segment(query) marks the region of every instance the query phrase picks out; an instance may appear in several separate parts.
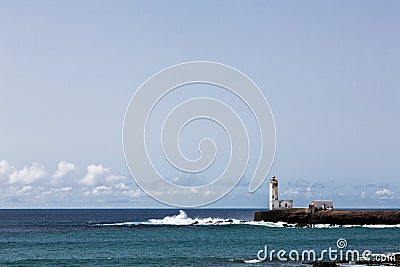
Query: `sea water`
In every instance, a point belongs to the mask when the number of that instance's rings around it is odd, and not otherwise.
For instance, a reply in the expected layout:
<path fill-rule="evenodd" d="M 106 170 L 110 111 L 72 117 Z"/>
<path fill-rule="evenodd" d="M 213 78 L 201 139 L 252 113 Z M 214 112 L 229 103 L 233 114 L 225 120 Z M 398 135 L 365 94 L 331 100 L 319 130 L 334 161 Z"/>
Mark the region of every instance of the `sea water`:
<path fill-rule="evenodd" d="M 267 246 L 269 250 L 296 250 L 300 251 L 309 250 L 321 251 L 330 247 L 338 250 L 337 239 L 346 239 L 346 249 L 369 250 L 374 253 L 387 253 L 400 251 L 400 226 L 354 226 L 343 227 L 319 225 L 313 228 L 298 228 L 282 223 L 252 222 L 255 210 L 247 209 L 188 209 L 184 210 L 166 209 L 113 209 L 41 210 L 0 210 L 0 266 L 154 266 L 304 266 L 302 261 L 279 261 L 276 257 L 271 261 L 260 262 L 256 254 Z"/>

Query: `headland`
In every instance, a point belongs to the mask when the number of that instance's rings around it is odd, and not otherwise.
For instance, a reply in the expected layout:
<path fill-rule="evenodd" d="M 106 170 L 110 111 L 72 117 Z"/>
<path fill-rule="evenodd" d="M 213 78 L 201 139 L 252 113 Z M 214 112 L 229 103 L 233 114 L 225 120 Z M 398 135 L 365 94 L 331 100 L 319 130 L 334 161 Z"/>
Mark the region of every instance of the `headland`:
<path fill-rule="evenodd" d="M 320 210 L 316 211 L 315 209 L 307 208 L 291 208 L 293 209 L 288 209 L 264 211 L 255 212 L 254 221 L 279 222 L 284 222 L 290 224 L 295 224 L 298 226 L 311 226 L 315 224 L 344 225 L 393 225 L 400 224 L 400 210 Z"/>

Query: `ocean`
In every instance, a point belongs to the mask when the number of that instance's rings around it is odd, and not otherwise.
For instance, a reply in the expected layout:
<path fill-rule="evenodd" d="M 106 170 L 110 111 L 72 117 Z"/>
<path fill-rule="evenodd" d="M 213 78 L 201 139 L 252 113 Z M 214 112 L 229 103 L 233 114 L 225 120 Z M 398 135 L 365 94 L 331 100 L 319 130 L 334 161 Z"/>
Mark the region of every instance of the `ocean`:
<path fill-rule="evenodd" d="M 274 254 L 271 260 L 260 262 L 257 257 L 258 252 L 267 246 L 268 255 L 271 250 L 299 251 L 312 250 L 319 252 L 330 247 L 339 251 L 338 240 L 344 240 L 347 246 L 341 250 L 357 250 L 361 252 L 368 250 L 376 254 L 400 251 L 400 226 L 346 227 L 334 227 L 321 225 L 316 228 L 302 228 L 286 227 L 281 223 L 266 223 L 252 222 L 255 210 L 249 209 L 72 209 L 37 209 L 35 210 L 0 210 L 0 266 L 304 266 L 302 260 L 279 261 Z"/>

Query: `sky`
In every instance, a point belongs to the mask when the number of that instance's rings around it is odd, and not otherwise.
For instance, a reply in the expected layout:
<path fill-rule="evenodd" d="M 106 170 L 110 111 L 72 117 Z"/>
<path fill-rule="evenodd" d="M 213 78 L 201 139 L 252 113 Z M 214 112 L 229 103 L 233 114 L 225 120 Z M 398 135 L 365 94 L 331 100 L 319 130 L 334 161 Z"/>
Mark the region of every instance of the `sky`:
<path fill-rule="evenodd" d="M 224 63 L 241 71 L 256 83 L 268 101 L 275 119 L 277 143 L 275 159 L 268 177 L 276 174 L 280 188 L 280 199 L 294 199 L 294 206 L 307 206 L 312 199 L 333 199 L 335 207 L 396 208 L 400 206 L 399 164 L 400 160 L 400 78 L 400 2 L 393 1 L 167 1 L 0 1 L 0 180 L 0 208 L 30 208 L 119 207 L 123 208 L 168 207 L 147 196 L 132 179 L 126 166 L 122 149 L 122 124 L 128 103 L 139 86 L 152 75 L 167 67 L 184 62 L 200 60 Z M 268 178 L 256 193 L 247 193 L 251 178 L 247 172 L 235 189 L 224 198 L 206 207 L 247 207 L 266 208 L 268 204 Z M 196 141 L 203 136 L 215 136 L 223 153 L 228 147 L 223 131 L 211 123 L 197 122 L 182 138 L 184 153 L 196 158 Z M 212 95 L 229 102 L 246 118 L 246 110 L 233 97 L 210 86 L 200 89 L 194 86 L 191 90 L 178 92 L 166 99 L 160 108 L 159 116 L 179 100 L 199 95 Z M 192 176 L 171 171 L 163 161 L 154 130 L 154 141 L 150 144 L 154 161 L 167 178 L 179 184 L 200 184 L 213 178 L 212 174 Z M 256 163 L 257 153 L 252 151 L 249 174 Z M 223 155 L 215 167 L 215 173 L 222 169 L 225 162 Z M 250 119 L 250 132 L 256 128 Z M 253 147 L 260 141 L 252 140 Z"/>

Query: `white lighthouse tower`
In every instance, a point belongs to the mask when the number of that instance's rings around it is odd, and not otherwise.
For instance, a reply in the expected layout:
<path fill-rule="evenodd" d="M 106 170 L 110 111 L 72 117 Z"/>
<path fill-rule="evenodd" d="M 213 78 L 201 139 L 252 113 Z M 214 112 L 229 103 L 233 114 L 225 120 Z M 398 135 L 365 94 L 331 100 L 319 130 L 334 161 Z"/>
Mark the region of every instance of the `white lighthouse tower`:
<path fill-rule="evenodd" d="M 272 176 L 269 183 L 269 209 L 272 210 L 275 208 L 275 204 L 274 206 L 275 200 L 278 200 L 278 181 L 277 181 L 275 176 Z"/>
<path fill-rule="evenodd" d="M 275 176 L 272 176 L 269 183 L 269 210 L 284 209 L 289 209 L 293 207 L 293 200 L 279 200 L 278 197 L 278 182 Z"/>

